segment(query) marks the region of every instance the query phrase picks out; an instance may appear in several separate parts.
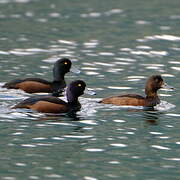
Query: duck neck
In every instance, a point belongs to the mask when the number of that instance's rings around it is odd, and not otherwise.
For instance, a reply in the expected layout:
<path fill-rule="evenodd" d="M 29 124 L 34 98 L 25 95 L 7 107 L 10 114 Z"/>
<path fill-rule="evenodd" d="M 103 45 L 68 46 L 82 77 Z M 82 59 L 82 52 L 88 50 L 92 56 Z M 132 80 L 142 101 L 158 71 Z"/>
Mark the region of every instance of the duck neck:
<path fill-rule="evenodd" d="M 79 104 L 78 97 L 75 96 L 70 92 L 67 93 L 67 98 L 68 104 L 72 105 L 76 105 Z"/>
<path fill-rule="evenodd" d="M 145 91 L 147 103 L 149 106 L 154 106 L 160 103 L 160 100 L 157 93 L 157 90 L 152 91 L 154 90 L 145 89 Z"/>
<path fill-rule="evenodd" d="M 78 102 L 78 98 L 72 98 L 69 96 L 67 96 L 68 104 L 70 110 L 69 110 L 68 114 L 70 115 L 74 115 L 74 113 L 75 113 L 81 109 L 81 105 L 79 101 Z"/>
<path fill-rule="evenodd" d="M 65 81 L 63 80 L 59 81 L 53 81 L 51 86 L 52 88 L 52 92 L 56 94 L 57 92 L 57 94 L 61 94 L 63 91 L 66 85 Z"/>
<path fill-rule="evenodd" d="M 146 98 L 157 98 L 158 96 L 157 92 L 145 92 L 146 96 Z"/>
<path fill-rule="evenodd" d="M 65 74 L 61 72 L 62 73 L 58 72 L 60 73 L 54 73 L 54 80 L 52 81 L 56 82 L 60 82 L 65 80 L 64 79 Z"/>

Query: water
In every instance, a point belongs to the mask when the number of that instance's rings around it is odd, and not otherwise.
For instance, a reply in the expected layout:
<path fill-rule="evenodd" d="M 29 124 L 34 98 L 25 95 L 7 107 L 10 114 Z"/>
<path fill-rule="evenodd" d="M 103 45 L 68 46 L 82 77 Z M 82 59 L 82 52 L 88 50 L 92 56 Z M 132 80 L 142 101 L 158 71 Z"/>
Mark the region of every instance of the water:
<path fill-rule="evenodd" d="M 23 99 L 32 96 L 21 91 L 0 88 L 0 140 L 0 179 L 5 180 L 36 179 L 61 179 L 65 180 L 74 179 L 95 180 L 108 179 L 145 179 L 149 180 L 172 179 L 179 179 L 180 159 L 179 119 L 180 115 L 179 90 L 180 83 L 179 79 L 180 65 L 179 57 L 180 49 L 179 43 L 180 39 L 179 30 L 180 26 L 179 1 L 158 0 L 154 1 L 129 1 L 105 0 L 101 1 L 65 0 L 0 0 L 0 25 L 1 29 L 0 42 L 0 85 L 12 79 L 26 77 L 39 77 L 51 80 L 53 63 L 60 57 L 69 57 L 75 66 L 81 70 L 81 74 L 77 75 L 70 73 L 66 76 L 67 82 L 77 79 L 84 79 L 89 87 L 96 91 L 97 95 L 92 97 L 86 95 L 80 98 L 82 109 L 74 119 L 63 115 L 59 116 L 42 114 L 25 110 L 11 110 L 12 106 Z M 162 101 L 155 111 L 145 111 L 140 107 L 120 107 L 98 104 L 98 100 L 111 95 L 135 92 L 142 95 L 146 78 L 153 74 L 161 74 L 167 83 L 175 87 L 174 91 L 160 90 L 159 94 Z"/>

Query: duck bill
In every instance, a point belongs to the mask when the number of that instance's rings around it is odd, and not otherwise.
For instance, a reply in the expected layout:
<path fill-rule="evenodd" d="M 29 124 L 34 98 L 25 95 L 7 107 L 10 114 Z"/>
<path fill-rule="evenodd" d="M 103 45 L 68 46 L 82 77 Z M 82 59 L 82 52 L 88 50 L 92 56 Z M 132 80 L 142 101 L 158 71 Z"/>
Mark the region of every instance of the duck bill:
<path fill-rule="evenodd" d="M 164 83 L 161 88 L 166 89 L 174 89 L 174 87 L 172 86 L 170 86 L 166 83 Z"/>
<path fill-rule="evenodd" d="M 96 92 L 92 90 L 91 90 L 88 88 L 86 88 L 84 92 L 84 94 L 91 95 L 96 95 Z"/>
<path fill-rule="evenodd" d="M 71 66 L 70 72 L 72 72 L 76 74 L 80 74 L 81 71 L 77 68 L 75 66 Z"/>

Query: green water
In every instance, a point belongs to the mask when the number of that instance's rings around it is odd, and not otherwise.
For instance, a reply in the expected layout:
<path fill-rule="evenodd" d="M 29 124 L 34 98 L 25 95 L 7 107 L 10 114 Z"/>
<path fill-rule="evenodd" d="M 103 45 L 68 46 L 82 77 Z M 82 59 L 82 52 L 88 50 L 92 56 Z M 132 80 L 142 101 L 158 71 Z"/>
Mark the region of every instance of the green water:
<path fill-rule="evenodd" d="M 179 124 L 180 110 L 179 93 L 180 79 L 179 75 L 180 69 L 180 15 L 179 11 L 180 1 L 154 0 L 149 1 L 141 0 L 110 0 L 93 0 L 89 1 L 73 0 L 0 0 L 0 84 L 16 78 L 35 77 L 51 80 L 53 63 L 59 58 L 64 57 L 70 58 L 75 66 L 81 70 L 81 74 L 77 75 L 70 73 L 66 76 L 67 83 L 76 79 L 83 79 L 89 87 L 95 90 L 97 95 L 92 97 L 85 95 L 80 98 L 82 110 L 77 113 L 77 118 L 71 118 L 64 116 L 49 116 L 33 112 L 14 110 L 9 108 L 26 97 L 32 96 L 21 91 L 0 89 L 0 179 L 5 180 L 61 179 L 66 180 L 103 180 L 124 179 L 143 180 L 180 179 L 180 147 Z M 144 94 L 143 90 L 146 79 L 153 74 L 161 74 L 167 83 L 175 87 L 174 91 L 160 90 L 159 95 L 162 101 L 155 111 L 144 111 L 140 108 L 125 108 L 108 105 L 103 105 L 96 103 L 100 99 L 111 95 L 127 93 L 135 93 Z"/>

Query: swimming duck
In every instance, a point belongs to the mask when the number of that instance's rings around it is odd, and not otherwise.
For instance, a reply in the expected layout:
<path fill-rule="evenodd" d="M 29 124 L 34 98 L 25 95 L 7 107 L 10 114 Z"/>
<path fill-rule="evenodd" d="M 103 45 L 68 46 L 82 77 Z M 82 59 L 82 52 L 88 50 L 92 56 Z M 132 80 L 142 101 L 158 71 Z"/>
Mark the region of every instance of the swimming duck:
<path fill-rule="evenodd" d="M 146 96 L 144 97 L 140 95 L 136 94 L 126 94 L 117 96 L 113 96 L 105 98 L 100 101 L 100 103 L 107 104 L 112 104 L 120 106 L 142 106 L 151 107 L 155 106 L 160 103 L 160 100 L 158 96 L 157 91 L 161 88 L 168 88 L 173 89 L 165 83 L 164 82 L 162 77 L 160 76 L 162 75 L 151 75 L 153 76 L 149 77 L 146 83 L 145 88 L 145 92 Z"/>
<path fill-rule="evenodd" d="M 81 106 L 81 105 L 78 100 L 78 97 L 84 94 L 86 84 L 84 81 L 80 80 L 75 80 L 77 81 L 72 81 L 68 86 L 66 92 L 67 102 L 64 101 L 56 97 L 50 96 L 35 96 L 24 100 L 13 107 L 14 108 L 22 108 L 31 109 L 39 112 L 46 113 L 60 113 L 75 112 L 80 110 Z"/>
<path fill-rule="evenodd" d="M 14 89 L 19 89 L 23 90 L 28 93 L 38 93 L 42 92 L 47 93 L 52 93 L 56 96 L 58 96 L 63 90 L 66 86 L 66 83 L 64 79 L 65 74 L 69 72 L 71 68 L 72 64 L 72 63 L 69 59 L 65 58 L 63 58 L 56 61 L 53 68 L 53 76 L 54 78 L 52 82 L 39 78 L 33 78 L 19 79 L 13 80 L 7 83 L 2 86 L 3 88 Z"/>

